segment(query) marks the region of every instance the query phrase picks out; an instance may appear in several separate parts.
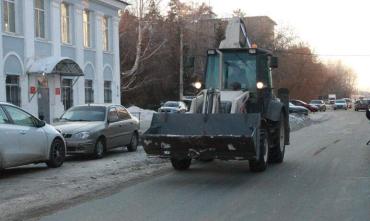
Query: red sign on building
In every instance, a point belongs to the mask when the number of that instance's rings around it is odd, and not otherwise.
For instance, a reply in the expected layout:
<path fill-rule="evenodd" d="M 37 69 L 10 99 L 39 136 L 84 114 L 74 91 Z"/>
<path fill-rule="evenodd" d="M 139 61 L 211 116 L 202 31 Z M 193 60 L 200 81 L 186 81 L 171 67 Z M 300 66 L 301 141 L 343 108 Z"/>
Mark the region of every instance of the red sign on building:
<path fill-rule="evenodd" d="M 31 86 L 30 89 L 30 94 L 34 94 L 38 91 L 37 90 L 35 86 Z"/>
<path fill-rule="evenodd" d="M 60 95 L 61 93 L 61 92 L 60 88 L 55 88 L 55 95 Z"/>

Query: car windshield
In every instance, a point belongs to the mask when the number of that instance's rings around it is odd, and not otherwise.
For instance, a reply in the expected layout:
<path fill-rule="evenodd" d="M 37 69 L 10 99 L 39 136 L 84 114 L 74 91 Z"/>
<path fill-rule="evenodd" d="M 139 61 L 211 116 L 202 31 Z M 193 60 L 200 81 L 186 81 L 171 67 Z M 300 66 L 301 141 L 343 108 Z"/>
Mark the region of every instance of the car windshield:
<path fill-rule="evenodd" d="M 257 76 L 256 63 L 257 63 L 255 55 L 251 55 L 245 52 L 238 52 L 232 51 L 230 52 L 223 52 L 223 62 L 222 66 L 223 68 L 222 72 L 223 82 L 222 88 L 225 90 L 240 90 L 240 89 L 252 91 L 256 91 L 256 74 Z M 217 53 L 213 55 L 209 55 L 207 68 L 206 75 L 206 88 L 220 88 L 219 67 L 220 57 Z"/>
<path fill-rule="evenodd" d="M 345 100 L 337 100 L 336 103 L 346 103 Z"/>
<path fill-rule="evenodd" d="M 178 107 L 181 105 L 177 102 L 167 102 L 162 106 L 167 107 Z"/>
<path fill-rule="evenodd" d="M 309 103 L 314 104 L 321 104 L 321 101 L 319 100 L 313 100 Z"/>
<path fill-rule="evenodd" d="M 61 120 L 70 121 L 104 121 L 105 119 L 106 112 L 106 108 L 101 106 L 81 106 L 77 107 L 74 107 L 70 109 L 63 114 L 61 118 Z"/>

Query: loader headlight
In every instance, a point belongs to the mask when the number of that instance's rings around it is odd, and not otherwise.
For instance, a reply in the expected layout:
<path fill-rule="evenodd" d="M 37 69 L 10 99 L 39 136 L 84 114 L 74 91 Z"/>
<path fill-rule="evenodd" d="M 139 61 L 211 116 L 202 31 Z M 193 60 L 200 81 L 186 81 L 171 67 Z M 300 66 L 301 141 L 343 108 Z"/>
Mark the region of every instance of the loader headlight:
<path fill-rule="evenodd" d="M 264 86 L 263 82 L 257 82 L 256 87 L 257 85 L 257 89 L 262 89 Z"/>
<path fill-rule="evenodd" d="M 202 84 L 201 82 L 200 82 L 196 82 L 193 84 L 195 88 L 199 90 L 200 88 L 201 90 Z"/>

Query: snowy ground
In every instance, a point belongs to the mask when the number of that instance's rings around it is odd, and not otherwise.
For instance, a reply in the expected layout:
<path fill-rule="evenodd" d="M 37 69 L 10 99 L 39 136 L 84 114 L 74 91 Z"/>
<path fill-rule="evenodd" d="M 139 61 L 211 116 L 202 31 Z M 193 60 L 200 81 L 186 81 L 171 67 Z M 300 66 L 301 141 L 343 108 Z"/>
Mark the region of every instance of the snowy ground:
<path fill-rule="evenodd" d="M 69 158 L 61 168 L 55 169 L 49 169 L 43 164 L 20 167 L 0 172 L 0 220 L 22 220 L 31 216 L 34 211 L 40 212 L 46 207 L 61 207 L 68 199 L 69 203 L 80 198 L 98 195 L 103 192 L 108 192 L 130 181 L 148 176 L 169 168 L 169 164 L 163 160 L 147 158 L 142 147 L 139 147 L 137 152 L 132 153 L 125 150 L 119 149 L 109 154 L 104 158 L 100 160 L 96 160 L 78 157 Z"/>
<path fill-rule="evenodd" d="M 166 171 L 170 168 L 169 162 L 157 159 L 148 159 L 142 147 L 139 147 L 137 152 L 130 153 L 125 150 L 119 149 L 109 154 L 104 158 L 100 160 L 93 160 L 88 158 L 74 157 L 70 157 L 61 168 L 55 169 L 47 169 L 44 164 L 20 167 L 0 172 L 0 220 L 22 220 L 36 214 L 48 209 L 62 207 L 67 204 L 73 203 L 109 192 L 135 180 L 146 177 Z M 313 114 L 308 117 L 301 117 L 293 115 L 290 117 L 292 132 L 316 122 L 320 122 L 328 118 L 328 113 Z M 143 110 L 137 107 L 132 107 L 128 109 L 132 112 L 140 113 L 141 131 L 142 132 L 149 128 L 152 115 L 154 111 Z"/>

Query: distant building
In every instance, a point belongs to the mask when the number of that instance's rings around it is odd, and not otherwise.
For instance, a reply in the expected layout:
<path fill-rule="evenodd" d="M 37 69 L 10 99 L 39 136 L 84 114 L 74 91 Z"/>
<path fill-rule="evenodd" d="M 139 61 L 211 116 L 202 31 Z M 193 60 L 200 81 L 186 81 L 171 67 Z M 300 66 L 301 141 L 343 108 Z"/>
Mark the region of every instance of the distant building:
<path fill-rule="evenodd" d="M 200 78 L 203 76 L 206 63 L 206 50 L 212 48 L 218 48 L 221 41 L 224 37 L 224 32 L 230 18 L 216 18 L 214 14 L 204 15 L 198 18 L 190 17 L 186 19 L 185 29 L 189 33 L 186 37 L 185 52 L 187 56 L 185 60 L 185 68 L 192 67 L 192 73 Z M 272 50 L 274 41 L 276 22 L 267 16 L 252 16 L 250 17 L 245 17 L 244 22 L 246 26 L 248 36 L 250 39 L 251 43 L 256 43 L 258 47 Z"/>
<path fill-rule="evenodd" d="M 1 30 L 0 35 L 0 101 L 5 101 L 15 104 L 44 119 L 49 122 L 58 117 L 71 106 L 88 103 L 120 103 L 120 70 L 118 29 L 119 21 L 118 11 L 126 7 L 127 3 L 117 0 L 1 0 L 0 23 Z"/>

